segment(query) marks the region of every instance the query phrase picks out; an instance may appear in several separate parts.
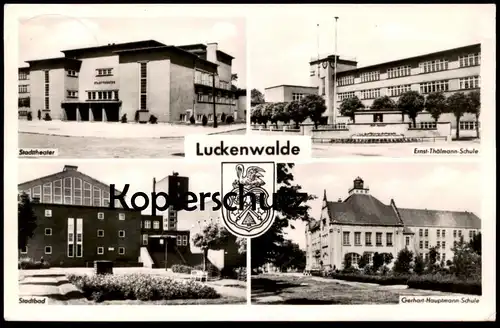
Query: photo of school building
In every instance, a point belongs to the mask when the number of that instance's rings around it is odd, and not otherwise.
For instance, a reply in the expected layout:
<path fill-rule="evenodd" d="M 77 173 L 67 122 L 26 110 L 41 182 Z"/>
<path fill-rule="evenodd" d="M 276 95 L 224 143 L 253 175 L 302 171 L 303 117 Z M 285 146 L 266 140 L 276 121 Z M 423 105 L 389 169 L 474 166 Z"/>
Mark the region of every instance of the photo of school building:
<path fill-rule="evenodd" d="M 52 120 L 119 122 L 125 114 L 129 122 L 137 118 L 141 122 L 147 122 L 153 114 L 159 122 L 190 122 L 191 117 L 200 123 L 205 115 L 209 123 L 214 118 L 214 110 L 219 119 L 223 115 L 232 117 L 236 121 L 244 121 L 246 116 L 246 90 L 238 89 L 233 85 L 232 56 L 219 49 L 217 43 L 197 44 L 179 46 L 167 45 L 154 40 L 141 41 L 106 45 L 86 48 L 63 50 L 63 56 L 55 58 L 27 60 L 28 67 L 19 68 L 19 118 L 26 118 L 29 111 L 35 120 L 40 110 L 43 119 L 48 114 Z"/>
<path fill-rule="evenodd" d="M 342 269 L 346 255 L 355 267 L 363 254 L 369 254 L 371 259 L 375 252 L 382 253 L 391 253 L 396 260 L 399 251 L 406 248 L 427 261 L 430 247 L 437 247 L 437 261 L 445 263 L 453 258 L 453 245 L 462 238 L 468 243 L 481 229 L 481 221 L 474 213 L 466 212 L 400 208 L 393 199 L 386 205 L 370 194 L 362 179 L 358 177 L 353 182 L 353 186 L 349 190 L 347 199 L 332 201 L 328 200 L 326 190 L 323 198 L 321 214 L 319 220 L 314 220 L 306 225 L 306 269 L 317 268 Z"/>
<path fill-rule="evenodd" d="M 152 268 L 169 268 L 173 265 L 178 264 L 193 266 L 203 265 L 203 254 L 192 245 L 192 235 L 200 231 L 191 228 L 191 221 L 179 223 L 185 217 L 191 217 L 195 220 L 208 220 L 208 213 L 199 211 L 183 215 L 184 210 L 179 208 L 179 196 L 184 194 L 189 188 L 189 178 L 174 173 L 158 181 L 153 181 L 155 192 L 166 192 L 172 201 L 168 209 L 155 215 L 146 215 L 137 210 L 122 208 L 119 201 L 115 201 L 115 209 L 110 208 L 110 186 L 79 171 L 77 166 L 66 165 L 62 171 L 19 184 L 18 189 L 20 196 L 23 192 L 30 197 L 37 224 L 33 237 L 29 239 L 27 246 L 19 251 L 19 258 L 28 257 L 38 261 L 42 258 L 53 266 L 83 267 L 90 266 L 97 260 L 112 260 L 115 266 L 142 266 Z M 208 261 L 219 269 L 234 265 L 234 257 L 237 252 L 237 246 L 229 243 L 225 249 L 208 254 Z"/>

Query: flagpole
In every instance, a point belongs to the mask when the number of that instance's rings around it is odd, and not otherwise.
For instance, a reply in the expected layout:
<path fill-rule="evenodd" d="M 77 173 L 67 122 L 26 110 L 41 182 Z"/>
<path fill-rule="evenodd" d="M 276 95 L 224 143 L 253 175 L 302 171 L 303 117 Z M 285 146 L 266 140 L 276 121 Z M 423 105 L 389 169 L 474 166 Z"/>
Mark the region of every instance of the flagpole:
<path fill-rule="evenodd" d="M 333 83 L 334 87 L 333 98 L 333 111 L 332 115 L 333 121 L 332 119 L 334 126 L 336 123 L 336 118 L 337 114 L 336 110 L 337 106 L 336 107 L 337 101 L 337 94 L 336 96 L 337 90 L 337 77 L 336 79 L 337 71 L 337 56 L 338 58 L 337 49 L 337 21 L 339 17 L 335 17 L 335 47 L 334 68 L 334 79 Z"/>
<path fill-rule="evenodd" d="M 319 58 L 320 60 L 319 49 L 319 24 L 317 24 L 317 53 L 318 69 L 318 74 L 317 72 L 318 80 L 320 77 L 320 65 Z M 319 84 L 319 81 L 318 82 Z"/>

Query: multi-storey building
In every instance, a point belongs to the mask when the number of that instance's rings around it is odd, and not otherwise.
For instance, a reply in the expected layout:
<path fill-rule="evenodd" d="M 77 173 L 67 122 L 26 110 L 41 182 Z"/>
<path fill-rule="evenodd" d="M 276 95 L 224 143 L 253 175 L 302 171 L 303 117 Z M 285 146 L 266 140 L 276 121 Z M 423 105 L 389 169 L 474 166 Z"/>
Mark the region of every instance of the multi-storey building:
<path fill-rule="evenodd" d="M 22 67 L 18 69 L 18 112 L 19 118 L 26 118 L 30 109 L 30 80 L 29 67 Z"/>
<path fill-rule="evenodd" d="M 63 57 L 28 61 L 31 90 L 31 110 L 34 115 L 39 109 L 44 117 L 48 113 L 51 118 L 70 121 L 119 121 L 125 113 L 129 122 L 138 117 L 139 121 L 146 122 L 152 114 L 161 122 L 189 122 L 192 116 L 200 123 L 205 115 L 209 121 L 213 120 L 214 108 L 217 116 L 224 114 L 232 116 L 237 120 L 244 120 L 246 108 L 236 99 L 239 95 L 238 90 L 232 86 L 232 57 L 218 49 L 217 43 L 189 45 L 185 46 L 169 46 L 154 40 L 143 41 L 67 50 L 62 51 Z M 26 73 L 20 71 L 20 78 Z"/>
<path fill-rule="evenodd" d="M 318 88 L 316 87 L 301 86 L 295 85 L 279 85 L 277 86 L 269 87 L 264 89 L 264 98 L 266 102 L 274 103 L 281 102 L 286 102 L 297 101 L 301 99 L 305 96 L 311 94 L 318 94 Z"/>
<path fill-rule="evenodd" d="M 325 190 L 320 218 L 309 223 L 306 228 L 306 250 L 307 268 L 321 267 L 336 269 L 342 269 L 346 255 L 355 267 L 361 257 L 366 254 L 372 257 L 374 253 L 391 253 L 395 259 L 400 250 L 407 248 L 415 254 L 421 255 L 424 259 L 428 258 L 430 248 L 436 247 L 438 252 L 438 260 L 445 262 L 453 257 L 452 247 L 462 236 L 465 241 L 470 241 L 474 235 L 480 232 L 481 226 L 480 220 L 474 213 L 466 212 L 398 208 L 393 199 L 388 206 L 369 194 L 369 189 L 364 186 L 364 181 L 358 177 L 349 191 L 349 195 L 343 202 L 340 198 L 337 202 L 328 201 Z"/>
<path fill-rule="evenodd" d="M 362 101 L 366 108 L 358 113 L 356 117 L 356 123 L 383 122 L 401 122 L 401 113 L 397 111 L 379 110 L 371 110 L 370 106 L 376 98 L 387 96 L 396 102 L 401 94 L 409 90 L 417 91 L 424 96 L 432 92 L 442 92 L 447 96 L 460 91 L 466 93 L 470 91 L 480 89 L 481 44 L 475 44 L 468 46 L 441 51 L 363 67 L 357 67 L 356 61 L 337 58 L 336 86 L 334 86 L 334 67 L 335 56 L 329 56 L 310 62 L 311 72 L 311 85 L 316 86 L 321 90 L 327 90 L 322 93 L 325 97 L 327 108 L 325 115 L 329 116 L 329 122 L 346 122 L 348 118 L 340 116 L 339 110 L 341 102 L 347 98 L 356 96 Z M 474 130 L 477 123 L 473 114 L 467 113 L 461 119 L 459 129 L 464 130 Z M 439 122 L 450 122 L 454 130 L 456 127 L 456 120 L 450 112 L 439 117 Z M 430 115 L 424 111 L 417 116 L 417 122 L 425 123 L 434 121 Z M 405 117 L 405 121 L 409 122 L 409 118 Z M 337 98 L 333 99 L 335 93 Z"/>

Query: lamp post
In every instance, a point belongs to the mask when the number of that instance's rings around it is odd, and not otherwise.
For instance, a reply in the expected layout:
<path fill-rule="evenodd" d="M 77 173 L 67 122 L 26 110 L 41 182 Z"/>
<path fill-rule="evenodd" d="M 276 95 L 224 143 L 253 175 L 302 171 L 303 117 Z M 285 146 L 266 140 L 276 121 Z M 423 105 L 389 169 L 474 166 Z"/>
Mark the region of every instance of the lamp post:
<path fill-rule="evenodd" d="M 333 84 L 334 88 L 333 97 L 333 103 L 332 122 L 335 126 L 336 122 L 336 107 L 337 100 L 336 102 L 337 85 L 337 81 L 336 77 L 337 73 L 337 56 L 338 58 L 337 49 L 337 22 L 339 17 L 335 17 L 335 47 L 334 68 L 334 79 Z"/>

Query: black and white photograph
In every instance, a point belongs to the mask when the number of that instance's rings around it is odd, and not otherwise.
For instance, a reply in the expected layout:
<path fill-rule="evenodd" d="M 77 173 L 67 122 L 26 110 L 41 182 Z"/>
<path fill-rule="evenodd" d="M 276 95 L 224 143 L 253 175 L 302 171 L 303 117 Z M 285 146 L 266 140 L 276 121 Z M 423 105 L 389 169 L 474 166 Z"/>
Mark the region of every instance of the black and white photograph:
<path fill-rule="evenodd" d="M 210 17 L 92 17 L 86 18 L 57 15 L 40 15 L 19 19 L 19 83 L 18 120 L 19 148 L 34 149 L 54 149 L 61 158 L 124 158 L 128 157 L 157 158 L 184 156 L 183 144 L 184 136 L 192 134 L 244 134 L 246 130 L 246 39 L 244 18 Z"/>
<path fill-rule="evenodd" d="M 204 173 L 219 169 L 218 165 L 188 164 L 175 160 L 170 162 L 126 161 L 115 162 L 111 168 L 104 162 L 94 162 L 30 160 L 19 163 L 18 233 L 19 243 L 19 283 L 20 297 L 28 300 L 33 297 L 46 297 L 50 305 L 84 305 L 99 304 L 132 305 L 246 304 L 246 239 L 235 237 L 226 230 L 217 211 L 211 202 L 199 203 L 194 211 L 183 208 L 181 196 L 177 198 L 171 195 L 183 195 L 187 192 L 215 192 L 219 190 L 207 190 L 207 186 L 220 185 L 220 174 Z M 168 208 L 165 200 L 160 197 L 153 203 L 152 192 L 169 194 Z M 116 190 L 115 196 L 124 193 L 124 204 L 118 198 L 112 202 L 111 190 Z M 149 195 L 149 199 L 134 194 Z"/>
<path fill-rule="evenodd" d="M 487 7 L 464 5 L 419 6 L 368 5 L 364 6 L 332 6 L 331 10 L 312 15 L 274 17 L 265 16 L 249 26 L 251 87 L 251 133 L 269 135 L 310 135 L 313 143 L 313 157 L 378 156 L 400 157 L 411 156 L 415 147 L 452 148 L 469 148 L 472 156 L 478 154 L 481 131 L 481 40 L 490 34 L 488 22 L 483 18 Z"/>
<path fill-rule="evenodd" d="M 495 217 L 481 217 L 481 180 L 478 163 L 387 163 L 314 163 L 278 166 L 278 179 L 284 179 L 277 187 L 284 193 L 301 192 L 307 194 L 309 200 L 292 210 L 284 203 L 280 209 L 273 226 L 266 234 L 251 241 L 252 276 L 251 280 L 252 304 L 346 304 L 399 304 L 400 297 L 431 296 L 458 296 L 477 301 L 482 292 L 481 268 L 481 236 L 482 220 L 491 222 Z"/>

